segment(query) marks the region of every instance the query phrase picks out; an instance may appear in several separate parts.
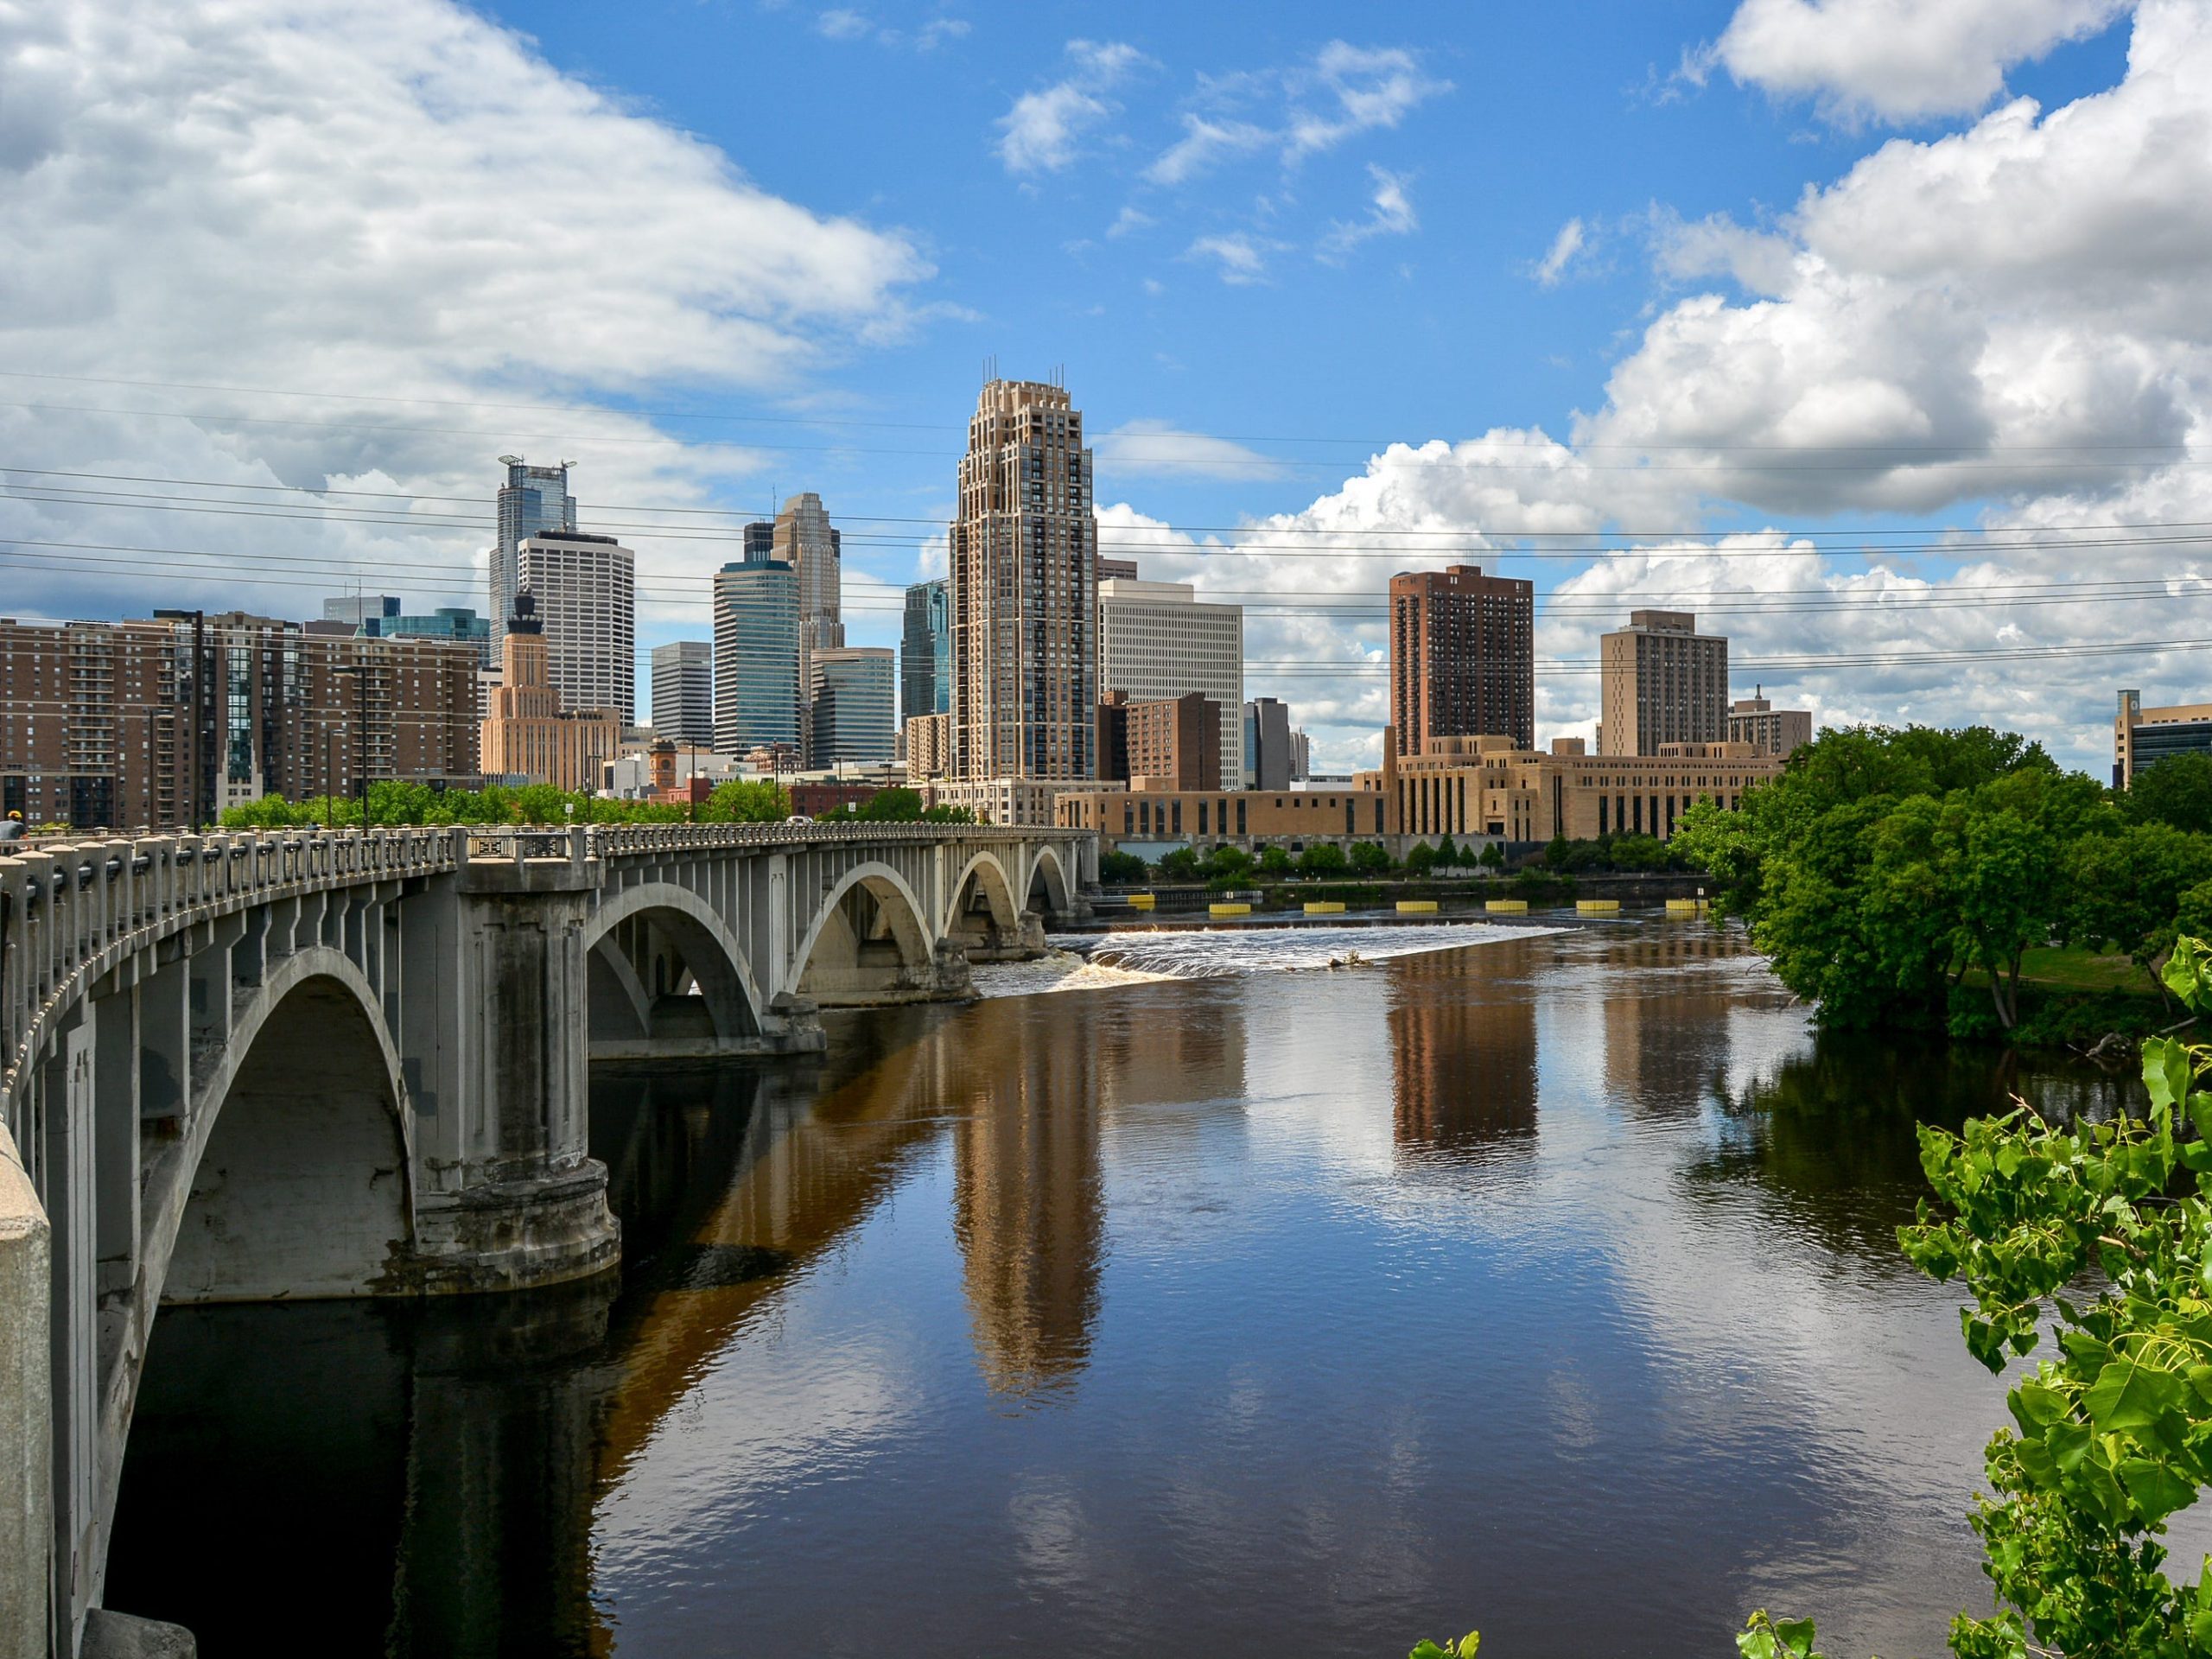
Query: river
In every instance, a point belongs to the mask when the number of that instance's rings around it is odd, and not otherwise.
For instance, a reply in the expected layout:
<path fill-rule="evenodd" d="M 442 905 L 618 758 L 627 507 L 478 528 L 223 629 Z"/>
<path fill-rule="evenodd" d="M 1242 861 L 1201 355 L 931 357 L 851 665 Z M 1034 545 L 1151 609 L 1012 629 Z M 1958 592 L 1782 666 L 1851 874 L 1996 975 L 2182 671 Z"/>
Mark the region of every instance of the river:
<path fill-rule="evenodd" d="M 111 1560 L 109 1605 L 190 1624 L 207 1655 L 903 1655 L 1402 1656 L 1416 1637 L 1483 1628 L 1485 1656 L 1733 1655 L 1731 1634 L 1755 1605 L 1815 1614 L 1831 1653 L 1936 1654 L 1952 1611 L 1988 1602 L 1966 1514 L 2002 1390 L 1961 1349 L 1956 1292 L 1918 1277 L 1893 1239 L 1920 1191 L 1915 1119 L 1954 1123 L 2019 1090 L 2048 1107 L 2109 1109 L 2132 1085 L 2094 1070 L 2019 1068 L 1994 1052 L 1822 1035 L 1736 939 L 1705 922 L 1650 922 L 1552 931 L 1440 927 L 1137 935 L 1090 955 L 980 973 L 991 995 L 972 1005 L 834 1016 L 821 1060 L 594 1075 L 592 1128 L 626 1234 L 620 1275 L 526 1299 L 173 1309 L 160 1315 L 130 1443 Z"/>

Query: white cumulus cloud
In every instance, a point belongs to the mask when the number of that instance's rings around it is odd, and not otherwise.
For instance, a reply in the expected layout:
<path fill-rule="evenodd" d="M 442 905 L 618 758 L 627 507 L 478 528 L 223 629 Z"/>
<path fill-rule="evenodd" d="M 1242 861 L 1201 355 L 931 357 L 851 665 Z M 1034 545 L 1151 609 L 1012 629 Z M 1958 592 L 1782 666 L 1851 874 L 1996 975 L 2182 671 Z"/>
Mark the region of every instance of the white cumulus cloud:
<path fill-rule="evenodd" d="M 800 392 L 813 366 L 913 325 L 912 290 L 931 269 L 905 236 L 810 210 L 759 188 L 721 152 L 551 69 L 521 38 L 446 0 L 394 0 L 371 9 L 326 0 L 109 0 L 99 5 L 0 9 L 0 366 L 138 385 L 0 378 L 0 453 L 18 473 L 0 507 L 0 537 L 213 552 L 213 561 L 159 555 L 130 569 L 111 551 L 16 550 L 4 576 L 13 613 L 142 614 L 152 605 L 207 603 L 314 615 L 321 594 L 365 576 L 419 603 L 484 603 L 470 568 L 490 539 L 488 498 L 502 450 L 575 459 L 586 501 L 689 503 L 759 459 L 722 444 L 685 444 L 604 402 L 671 385 Z M 287 521 L 20 498 L 59 495 L 64 470 L 257 486 L 330 486 L 458 499 L 454 505 L 365 499 L 360 508 L 416 524 L 326 517 L 298 498 Z M 714 544 L 638 538 L 645 567 L 704 571 L 721 553 Z"/>
<path fill-rule="evenodd" d="M 2002 92 L 2005 73 L 2014 64 L 2038 58 L 2059 43 L 2099 32 L 2127 9 L 2128 0 L 1745 0 L 1702 60 L 1724 66 L 1736 80 L 1786 96 L 1813 96 L 1830 116 L 1847 120 L 1872 118 L 1904 124 L 1980 111 Z"/>

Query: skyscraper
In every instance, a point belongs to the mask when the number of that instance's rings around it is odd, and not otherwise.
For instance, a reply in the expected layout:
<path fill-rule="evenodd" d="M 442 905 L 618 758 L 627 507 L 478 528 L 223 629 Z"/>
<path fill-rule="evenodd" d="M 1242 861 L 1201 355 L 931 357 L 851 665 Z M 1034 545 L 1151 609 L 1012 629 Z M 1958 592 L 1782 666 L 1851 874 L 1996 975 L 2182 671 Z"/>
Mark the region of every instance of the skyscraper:
<path fill-rule="evenodd" d="M 810 765 L 831 768 L 842 763 L 880 764 L 892 760 L 894 748 L 894 653 L 886 647 L 817 647 L 809 662 Z"/>
<path fill-rule="evenodd" d="M 951 526 L 948 583 L 952 615 L 954 778 L 970 786 L 1002 780 L 1042 783 L 1095 780 L 1098 685 L 1095 518 L 1092 510 L 1093 456 L 1083 444 L 1082 421 L 1064 386 L 994 379 L 982 388 L 959 473 L 959 515 Z M 1020 790 L 1019 821 L 1051 820 L 1049 791 Z"/>
<path fill-rule="evenodd" d="M 323 601 L 322 620 L 326 621 L 341 621 L 359 628 L 374 620 L 398 616 L 402 610 L 402 601 L 397 595 L 353 594 Z"/>
<path fill-rule="evenodd" d="M 576 504 L 569 492 L 568 461 L 555 467 L 531 467 L 517 455 L 499 457 L 506 470 L 506 481 L 497 495 L 497 538 L 491 555 L 489 591 L 492 649 L 496 655 L 519 587 L 517 551 L 522 540 L 547 530 L 576 530 Z"/>
<path fill-rule="evenodd" d="M 948 582 L 941 578 L 910 586 L 906 590 L 900 664 L 900 714 L 903 720 L 950 711 L 951 649 Z"/>
<path fill-rule="evenodd" d="M 626 723 L 635 721 L 634 554 L 612 537 L 550 529 L 525 537 L 518 544 L 515 560 L 519 591 L 534 595 L 548 652 L 550 683 L 569 709 L 614 709 Z"/>
<path fill-rule="evenodd" d="M 714 709 L 713 648 L 709 641 L 683 640 L 656 646 L 651 655 L 652 722 L 657 736 L 687 747 L 710 747 L 713 741 Z"/>
<path fill-rule="evenodd" d="M 1132 702 L 1172 701 L 1194 691 L 1214 703 L 1221 728 L 1217 751 L 1219 786 L 1239 787 L 1244 768 L 1243 613 L 1241 606 L 1198 601 L 1192 584 L 1111 578 L 1099 588 L 1100 692 L 1124 691 Z"/>
<path fill-rule="evenodd" d="M 1628 626 L 1601 638 L 1601 707 L 1598 752 L 1615 755 L 1656 755 L 1663 743 L 1723 741 L 1728 738 L 1728 673 L 1726 638 L 1698 634 L 1694 613 L 1635 609 Z"/>
<path fill-rule="evenodd" d="M 1294 754 L 1288 707 L 1278 699 L 1262 696 L 1243 704 L 1241 724 L 1243 744 L 1243 787 L 1260 791 L 1287 791 L 1294 778 Z"/>
<path fill-rule="evenodd" d="M 1431 739 L 1445 736 L 1505 735 L 1522 751 L 1534 748 L 1533 583 L 1527 580 L 1484 575 L 1479 567 L 1453 566 L 1443 571 L 1399 574 L 1389 582 L 1391 721 L 1396 754 L 1418 755 Z"/>
<path fill-rule="evenodd" d="M 792 566 L 798 579 L 799 627 L 798 674 L 802 705 L 808 700 L 811 683 L 810 658 L 814 650 L 842 648 L 845 641 L 841 613 L 841 534 L 832 527 L 820 496 L 809 491 L 787 499 L 773 524 L 773 556 Z M 802 738 L 810 725 L 802 712 Z"/>
<path fill-rule="evenodd" d="M 753 539 L 748 527 L 746 560 L 724 565 L 713 580 L 714 748 L 721 755 L 742 756 L 759 747 L 780 743 L 796 748 L 800 738 L 798 667 L 799 625 L 798 575 L 787 562 L 767 556 L 768 543 Z"/>

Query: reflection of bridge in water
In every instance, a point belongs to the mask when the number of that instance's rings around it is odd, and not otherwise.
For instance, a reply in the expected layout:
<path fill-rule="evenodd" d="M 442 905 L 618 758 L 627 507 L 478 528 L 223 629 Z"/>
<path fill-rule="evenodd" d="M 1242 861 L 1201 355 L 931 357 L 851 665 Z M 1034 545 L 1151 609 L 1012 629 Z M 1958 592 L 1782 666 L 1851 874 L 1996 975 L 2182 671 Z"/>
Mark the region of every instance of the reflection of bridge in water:
<path fill-rule="evenodd" d="M 0 1510 L 0 1651 L 72 1655 L 102 1593 L 107 1532 L 149 1331 L 163 1302 L 398 1295 L 548 1285 L 604 1271 L 619 1251 L 602 1165 L 588 1152 L 589 1058 L 715 1057 L 819 1049 L 817 1008 L 944 1000 L 967 994 L 967 963 L 1034 950 L 1046 915 L 1072 914 L 1096 853 L 1085 836 L 961 826 L 659 827 L 551 832 L 426 830 L 330 835 L 173 836 L 40 848 L 0 861 L 0 1464 L 25 1471 Z"/>
<path fill-rule="evenodd" d="M 296 1529 L 296 1468 L 281 1458 L 242 1458 L 206 1412 L 235 1404 L 235 1443 L 269 1446 L 268 1413 L 294 1387 L 287 1367 L 269 1358 L 274 1322 L 300 1321 L 303 1342 L 340 1345 L 353 1383 L 321 1403 L 354 1508 L 383 1511 L 359 1556 L 372 1570 L 332 1604 L 356 1610 L 363 1653 L 602 1653 L 613 1644 L 607 1606 L 592 1583 L 593 1527 L 677 1409 L 807 1269 L 861 1225 L 918 1157 L 950 1155 L 954 1237 L 962 1255 L 979 1378 L 995 1393 L 1027 1399 L 1072 1385 L 1090 1351 L 1106 1249 L 1102 1137 L 1118 1123 L 1136 1135 L 1173 1135 L 1241 1108 L 1244 1035 L 1233 1004 L 1204 1027 L 1166 1032 L 1110 998 L 1072 995 L 987 1001 L 958 1011 L 892 1010 L 839 1027 L 819 1063 L 603 1069 L 593 1078 L 592 1149 L 609 1165 L 611 1198 L 624 1217 L 626 1258 L 619 1296 L 607 1277 L 504 1300 L 184 1311 L 149 1381 L 149 1461 L 134 1465 L 118 1524 L 116 1595 L 249 1640 L 260 1615 L 194 1590 L 194 1550 L 219 1562 L 253 1554 L 261 1573 L 333 1575 L 326 1531 Z M 240 1515 L 280 1517 L 266 1536 L 175 1537 L 173 1503 L 213 1486 Z M 209 1374 L 232 1346 L 261 1355 L 263 1369 L 219 1385 Z M 386 1467 L 371 1470 L 372 1423 L 385 1434 Z M 246 1341 L 238 1319 L 264 1322 Z"/>

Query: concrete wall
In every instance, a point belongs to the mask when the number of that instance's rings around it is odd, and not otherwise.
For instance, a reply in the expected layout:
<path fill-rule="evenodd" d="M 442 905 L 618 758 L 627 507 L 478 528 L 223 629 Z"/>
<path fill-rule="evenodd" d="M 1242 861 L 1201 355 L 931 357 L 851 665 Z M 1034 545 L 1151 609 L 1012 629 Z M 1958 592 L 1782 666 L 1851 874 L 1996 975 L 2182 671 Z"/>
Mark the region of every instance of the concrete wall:
<path fill-rule="evenodd" d="M 51 1432 L 48 1304 L 51 1290 L 48 1224 L 4 1125 L 0 1123 L 0 1659 L 47 1659 L 49 1546 L 54 1522 L 49 1497 Z"/>

